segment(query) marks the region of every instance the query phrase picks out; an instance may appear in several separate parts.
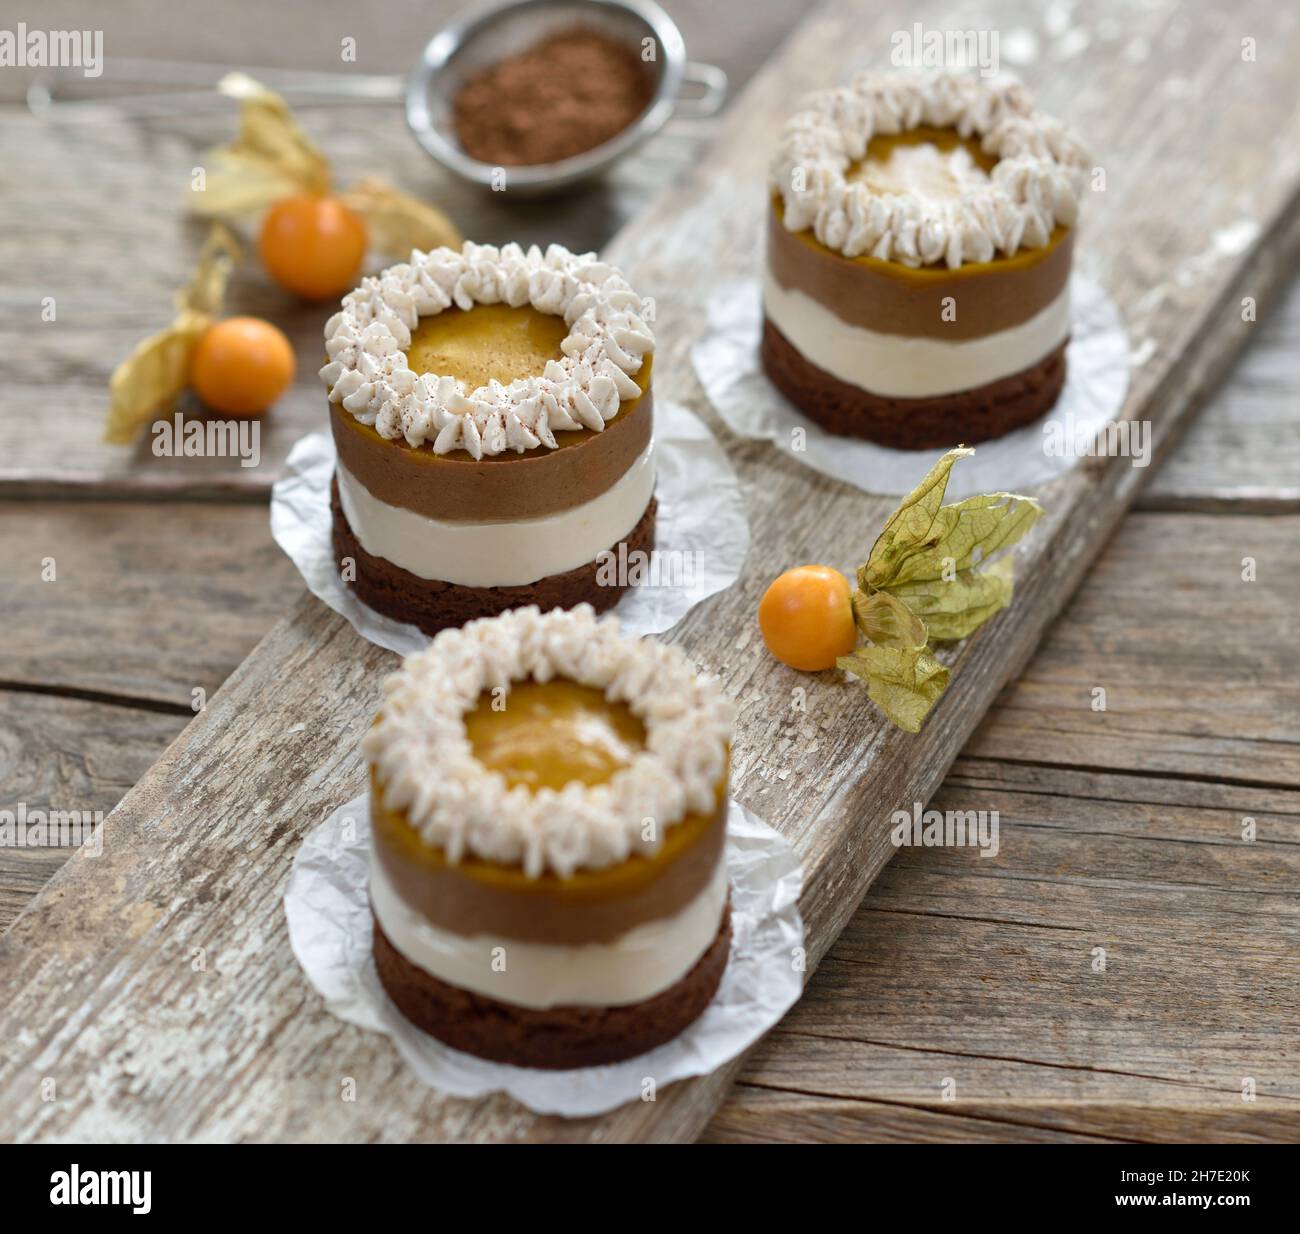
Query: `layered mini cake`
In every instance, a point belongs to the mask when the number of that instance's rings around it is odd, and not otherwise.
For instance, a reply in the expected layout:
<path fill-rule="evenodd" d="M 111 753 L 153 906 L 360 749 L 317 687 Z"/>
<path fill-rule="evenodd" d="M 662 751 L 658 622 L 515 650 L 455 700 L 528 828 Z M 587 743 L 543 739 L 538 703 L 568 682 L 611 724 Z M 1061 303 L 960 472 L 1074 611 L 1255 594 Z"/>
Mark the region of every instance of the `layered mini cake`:
<path fill-rule="evenodd" d="M 332 495 L 334 549 L 342 576 L 371 608 L 430 632 L 523 605 L 610 607 L 622 592 L 603 555 L 653 549 L 655 516 L 651 378 L 653 335 L 646 324 L 647 306 L 614 267 L 555 245 L 546 250 L 467 244 L 459 251 L 440 248 L 363 281 L 325 326 L 328 363 L 320 372 L 328 390 L 338 460 Z"/>
<path fill-rule="evenodd" d="M 784 128 L 772 168 L 761 360 L 770 379 L 804 414 L 830 431 L 900 448 L 944 447 L 996 437 L 1035 419 L 1055 404 L 1064 382 L 1070 321 L 1068 290 L 1077 207 L 1085 180 L 1085 153 L 1055 121 L 1035 111 L 1021 86 L 954 72 L 860 76 L 850 87 L 814 93 Z"/>
<path fill-rule="evenodd" d="M 725 850 L 731 708 L 714 679 L 697 675 L 681 651 L 655 641 L 628 637 L 585 605 L 571 611 L 526 608 L 443 632 L 388 680 L 378 718 L 362 744 L 371 768 L 373 954 L 380 980 L 400 1011 L 419 1028 L 458 1049 L 493 1060 L 532 1067 L 571 1068 L 614 1062 L 649 1050 L 678 1034 L 708 1006 L 726 966 L 731 938 Z"/>

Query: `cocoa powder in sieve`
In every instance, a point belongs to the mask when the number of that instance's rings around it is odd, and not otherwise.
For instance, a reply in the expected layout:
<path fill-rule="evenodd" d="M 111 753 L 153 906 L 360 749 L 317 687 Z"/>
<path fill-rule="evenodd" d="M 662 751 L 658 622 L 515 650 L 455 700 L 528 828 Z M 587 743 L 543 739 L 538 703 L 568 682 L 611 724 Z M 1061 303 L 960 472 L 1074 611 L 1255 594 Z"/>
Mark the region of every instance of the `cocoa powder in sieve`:
<path fill-rule="evenodd" d="M 596 29 L 580 27 L 549 36 L 531 47 L 474 73 L 458 90 L 453 101 L 454 127 L 462 149 L 473 158 L 492 165 L 517 166 L 550 163 L 582 153 L 610 140 L 639 117 L 651 100 L 655 81 L 633 48 Z"/>

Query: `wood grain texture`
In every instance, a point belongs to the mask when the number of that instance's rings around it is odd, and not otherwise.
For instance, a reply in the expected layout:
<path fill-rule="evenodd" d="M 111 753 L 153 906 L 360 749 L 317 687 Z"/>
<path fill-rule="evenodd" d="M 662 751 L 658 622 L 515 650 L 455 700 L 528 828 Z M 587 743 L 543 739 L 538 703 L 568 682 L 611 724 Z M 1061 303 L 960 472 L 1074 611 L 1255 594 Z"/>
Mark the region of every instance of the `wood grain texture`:
<path fill-rule="evenodd" d="M 331 67 L 367 74 L 405 74 L 425 40 L 463 6 L 446 0 L 420 5 L 402 1 L 368 17 L 359 31 L 355 6 L 332 2 L 314 6 L 310 34 L 298 18 L 246 5 L 260 32 L 254 48 L 237 20 L 204 30 L 179 31 L 147 13 L 118 13 L 107 34 L 110 63 L 104 77 L 77 91 L 100 105 L 52 125 L 14 109 L 0 116 L 7 155 L 0 165 L 0 264 L 7 272 L 0 294 L 0 383 L 15 408 L 58 408 L 58 414 L 15 416 L 0 421 L 0 496 L 203 498 L 264 502 L 294 440 L 320 425 L 323 390 L 315 373 L 323 360 L 322 325 L 337 305 L 305 305 L 270 283 L 254 256 L 236 271 L 226 309 L 273 319 L 291 339 L 299 362 L 295 383 L 263 421 L 260 463 L 246 469 L 235 459 L 155 458 L 147 435 L 131 448 L 100 442 L 110 372 L 138 341 L 169 322 L 173 294 L 188 278 L 207 225 L 193 220 L 177 227 L 193 169 L 212 146 L 234 135 L 236 106 L 125 122 L 101 102 L 124 88 L 113 85 L 113 54 L 299 67 Z M 329 154 L 340 185 L 378 172 L 444 209 L 468 237 L 481 242 L 562 243 L 582 251 L 602 242 L 698 153 L 698 126 L 678 120 L 608 177 L 578 193 L 547 201 L 515 201 L 510 193 L 485 193 L 451 178 L 426 157 L 407 130 L 399 102 L 381 105 L 303 106 L 295 111 L 307 132 Z M 774 3 L 757 3 L 743 33 L 728 22 L 725 36 L 701 0 L 689 0 L 675 14 L 685 34 L 738 75 L 746 75 L 783 31 L 789 17 Z M 41 20 L 79 28 L 100 24 L 83 3 L 50 4 Z M 14 69 L 0 83 L 0 97 L 16 98 L 35 72 Z M 357 61 L 346 66 L 339 61 L 340 39 L 357 39 Z M 41 320 L 45 298 L 53 298 L 56 320 Z M 253 255 L 254 218 L 241 228 Z M 372 253 L 372 271 L 394 260 Z M 267 26 L 290 29 L 277 44 Z M 105 219 L 104 200 L 116 206 L 111 219 Z"/>
<path fill-rule="evenodd" d="M 270 539 L 265 508 L 228 505 L 125 503 L 92 507 L 100 517 L 92 517 L 76 502 L 0 502 L 0 583 L 7 626 L 0 666 L 0 686 L 72 692 L 190 713 L 197 689 L 210 696 L 302 587 L 296 569 Z"/>
<path fill-rule="evenodd" d="M 1026 1113 L 1008 1103 L 963 1101 L 958 1108 L 791 1094 L 739 1082 L 734 1088 L 735 1097 L 700 1137 L 703 1143 L 1110 1143 L 1123 1142 L 1206 1143 L 1294 1142 L 1297 1122 L 1290 1112 L 1241 1102 L 1212 1109 L 1159 1104 L 1148 1091 L 1140 1101 L 1126 1103 L 1101 1100 L 1056 1101 Z M 789 1038 L 790 1049 L 803 1048 L 803 1038 Z M 852 1066 L 852 1057 L 840 1058 L 842 1066 Z M 1024 1081 L 1033 1083 L 1026 1068 Z"/>
<path fill-rule="evenodd" d="M 279 896 L 300 835 L 361 783 L 354 746 L 390 657 L 360 643 L 342 623 L 305 598 L 270 635 L 109 820 L 111 844 L 94 869 L 74 858 L 0 943 L 15 991 L 0 1030 L 21 1047 L 0 1073 L 0 1132 L 9 1136 L 603 1139 L 694 1137 L 719 1102 L 736 1066 L 602 1119 L 568 1123 L 537 1118 L 501 1100 L 464 1104 L 413 1089 L 386 1043 L 330 1020 L 288 956 Z M 693 613 L 672 635 L 722 676 L 742 707 L 737 737 L 736 793 L 794 841 L 809 872 L 804 904 L 812 963 L 820 959 L 891 852 L 883 824 L 894 805 L 926 800 L 988 703 L 1022 665 L 1135 494 L 1142 476 L 1119 460 L 1089 462 L 1041 493 L 1051 512 L 1022 554 L 1018 603 L 963 649 L 952 688 L 919 740 L 883 729 L 858 688 L 837 680 L 797 678 L 762 655 L 753 638 L 752 608 L 770 574 L 798 557 L 852 564 L 889 505 L 814 476 L 769 450 L 723 436 L 744 480 L 756 547 L 740 585 Z M 1136 375 L 1130 408 L 1154 422 L 1158 458 L 1168 450 L 1195 394 L 1220 374 L 1243 339 L 1227 313 L 1247 285 L 1266 303 L 1293 260 L 1300 117 L 1284 64 L 1251 65 L 1251 110 L 1221 105 L 1241 90 L 1235 40 L 1218 14 L 1200 20 L 1167 5 L 1146 9 L 1151 61 L 1120 73 L 1101 35 L 1065 72 L 1030 73 L 1046 98 L 1106 152 L 1111 186 L 1089 213 L 1093 263 L 1152 354 Z M 814 14 L 782 56 L 752 85 L 712 157 L 617 240 L 610 253 L 658 300 L 666 393 L 700 403 L 684 357 L 716 280 L 752 268 L 763 198 L 757 188 L 771 135 L 795 92 L 846 74 L 893 28 L 930 15 L 924 6 L 835 4 Z M 1260 238 L 1248 251 L 1183 269 L 1186 254 L 1204 254 L 1215 232 L 1240 222 L 1244 184 Z M 1289 18 L 1259 6 L 1249 16 L 1281 42 L 1296 40 Z M 1162 106 L 1149 84 L 1183 74 L 1187 91 L 1177 110 Z M 38 1104 L 33 1074 L 54 1075 L 61 1099 Z M 343 1075 L 361 1078 L 357 1102 L 338 1100 Z M 807 688 L 807 712 L 789 707 L 795 687 Z M 194 972 L 193 948 L 216 962 Z M 1253 141 L 1262 124 L 1276 144 Z"/>
<path fill-rule="evenodd" d="M 965 750 L 972 755 L 1062 766 L 1214 780 L 1225 785 L 1281 791 L 1300 787 L 1300 675 L 1296 674 L 1300 629 L 1300 593 L 1295 584 L 1300 547 L 1300 517 L 1223 517 L 1143 513 L 1115 539 L 1071 609 L 1071 619 L 1052 628 L 1041 672 L 1031 667 L 1001 697 L 994 717 L 978 728 Z M 1243 581 L 1246 560 L 1254 563 L 1255 581 Z"/>
<path fill-rule="evenodd" d="M 1293 1033 L 1300 1007 L 1300 786 L 1293 778 L 1297 750 L 1300 574 L 1276 567 L 1252 584 L 1222 566 L 1249 543 L 1263 560 L 1291 561 L 1300 533 L 1300 519 L 1132 514 L 1020 677 L 990 709 L 931 804 L 935 808 L 999 813 L 999 853 L 987 859 L 970 850 L 904 848 L 882 872 L 793 1010 L 754 1056 L 704 1138 L 729 1142 L 774 1134 L 805 1139 L 985 1138 L 1294 1139 L 1300 1132 L 1300 1062 Z M 1108 682 L 1106 711 L 1093 711 L 1091 689 Z M 1210 639 L 1200 629 L 1208 614 L 1227 614 Z M 1255 1101 L 1241 1098 L 1245 1078 L 1255 1080 Z M 943 1100 L 941 1085 L 951 1077 L 956 1100 Z M 1105 971 L 1093 970 L 1097 947 L 1105 949 Z"/>
<path fill-rule="evenodd" d="M 1300 1131 L 1300 1078 L 1295 1047 L 1300 868 L 1300 794 L 1271 792 L 1265 800 L 1223 790 L 1215 805 L 1178 805 L 1157 777 L 1113 777 L 1080 796 L 1077 782 L 1034 769 L 1017 783 L 1004 765 L 963 757 L 932 804 L 938 809 L 999 810 L 1001 851 L 993 860 L 954 850 L 903 850 L 882 873 L 794 1010 L 745 1068 L 743 1085 L 708 1134 L 719 1139 L 740 1131 L 754 1089 L 927 1109 L 935 1116 L 996 1118 L 1011 1139 L 1024 1127 L 1152 1140 L 1264 1138 L 1294 1139 Z M 877 1139 L 876 1106 L 865 1106 L 836 1134 Z M 1243 840 L 1242 817 L 1258 811 L 1258 838 Z M 1256 1085 L 1252 1102 L 1242 1100 L 1247 1079 Z M 1105 971 L 1094 970 L 1099 947 L 1105 950 Z M 948 1079 L 956 1086 L 952 1102 L 941 1095 Z"/>
<path fill-rule="evenodd" d="M 0 501 L 0 582 L 6 631 L 0 665 L 0 807 L 111 810 L 193 716 L 193 706 L 217 690 L 233 666 L 252 648 L 300 585 L 293 567 L 270 540 L 264 510 L 257 507 L 173 505 L 132 502 L 93 507 L 95 518 L 77 503 Z M 70 855 L 68 850 L 0 847 L 0 930 L 6 926 Z"/>
<path fill-rule="evenodd" d="M 85 700 L 8 690 L 0 691 L 0 810 L 16 814 L 21 807 L 28 811 L 77 811 L 85 815 L 110 812 L 129 788 L 141 777 L 186 721 L 179 716 Z M 0 848 L 0 928 L 2 932 L 72 854 L 69 847 L 6 845 Z"/>
<path fill-rule="evenodd" d="M 330 309 L 299 304 L 269 284 L 254 260 L 240 271 L 231 289 L 230 310 L 270 316 L 290 334 L 300 360 L 297 382 L 264 423 L 262 462 L 252 469 L 224 459 L 154 459 L 146 447 L 107 447 L 98 441 L 110 370 L 138 339 L 167 322 L 172 292 L 186 279 L 203 234 L 201 224 L 175 227 L 177 204 L 193 166 L 234 124 L 230 114 L 178 115 L 127 125 L 102 112 L 100 117 L 51 127 L 15 110 L 0 116 L 8 156 L 0 167 L 0 260 L 9 274 L 0 290 L 0 378 L 18 406 L 59 406 L 59 416 L 0 420 L 0 495 L 201 497 L 263 501 L 295 439 L 319 423 L 319 327 Z M 490 242 L 558 240 L 576 248 L 596 247 L 696 157 L 700 127 L 683 121 L 604 182 L 556 202 L 518 202 L 469 190 L 426 161 L 407 133 L 396 106 L 302 107 L 303 124 L 334 158 L 342 182 L 382 169 L 409 190 L 443 206 L 471 238 Z M 1291 361 L 1300 335 L 1300 293 L 1273 310 L 1261 305 L 1253 343 L 1231 388 L 1211 398 L 1179 458 L 1160 471 L 1139 501 L 1143 508 L 1300 509 L 1300 423 L 1286 411 L 1291 397 L 1300 401 L 1300 373 Z M 795 14 L 774 3 L 748 3 L 741 23 L 702 0 L 681 0 L 670 7 L 693 53 L 719 63 L 740 81 L 779 40 Z M 109 41 L 136 55 L 240 63 L 250 54 L 240 23 L 197 23 L 186 31 L 158 23 L 153 13 L 115 10 Z M 369 16 L 353 70 L 369 74 L 405 73 L 414 47 L 458 7 L 445 0 L 426 5 L 400 0 Z M 310 32 L 294 19 L 257 14 L 260 28 L 288 25 L 294 33 L 258 39 L 257 63 L 288 68 L 331 64 L 343 36 L 358 36 L 353 7 L 331 1 L 316 6 Z M 1072 45 L 1074 30 L 1089 30 L 1098 54 L 1149 65 L 1151 37 L 1166 15 L 1126 17 L 1121 37 L 1106 11 L 1050 38 L 1041 17 L 1012 7 L 1002 27 L 1033 30 L 1047 59 Z M 47 3 L 46 23 L 81 28 L 90 22 L 84 0 Z M 0 99 L 18 100 L 35 71 L 11 69 L 0 82 Z M 1176 100 L 1196 86 L 1179 70 L 1162 77 L 1161 96 Z M 98 195 L 86 192 L 89 180 L 123 208 L 106 228 Z M 51 324 L 40 321 L 41 302 L 54 296 L 59 318 Z M 1168 27 L 1179 48 L 1190 35 L 1175 15 Z M 111 67 L 90 97 L 104 97 L 113 76 Z M 1239 242 L 1231 226 L 1219 231 L 1220 246 Z M 1206 37 L 1228 37 L 1221 16 Z M 1213 265 L 1214 246 L 1191 260 Z"/>
<path fill-rule="evenodd" d="M 1300 283 L 1293 282 L 1287 292 L 1252 328 L 1252 339 L 1225 384 L 1211 395 L 1168 460 L 1137 499 L 1137 509 L 1215 511 L 1227 513 L 1300 512 L 1300 363 Z"/>

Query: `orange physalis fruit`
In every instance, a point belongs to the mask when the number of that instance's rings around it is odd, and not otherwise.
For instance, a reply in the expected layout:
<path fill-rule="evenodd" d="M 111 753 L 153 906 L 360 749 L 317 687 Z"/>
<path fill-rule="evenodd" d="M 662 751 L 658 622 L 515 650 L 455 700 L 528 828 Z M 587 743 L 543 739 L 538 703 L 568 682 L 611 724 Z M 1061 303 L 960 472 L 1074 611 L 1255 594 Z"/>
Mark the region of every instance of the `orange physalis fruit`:
<path fill-rule="evenodd" d="M 274 403 L 293 380 L 296 365 L 293 349 L 285 335 L 271 323 L 252 317 L 234 317 L 210 326 L 199 339 L 190 362 L 190 384 L 201 400 L 212 409 L 234 416 L 258 414 Z"/>
<path fill-rule="evenodd" d="M 294 194 L 273 204 L 265 214 L 259 238 L 259 253 L 270 276 L 283 287 L 308 300 L 324 300 L 344 294 L 355 285 L 367 245 L 367 231 L 362 217 L 333 197 Z"/>
<path fill-rule="evenodd" d="M 763 638 L 770 652 L 781 662 L 801 671 L 817 671 L 835 667 L 837 657 L 851 653 L 857 642 L 857 630 L 853 619 L 850 582 L 838 570 L 820 565 L 807 565 L 788 570 L 771 583 L 759 604 L 758 617 Z"/>

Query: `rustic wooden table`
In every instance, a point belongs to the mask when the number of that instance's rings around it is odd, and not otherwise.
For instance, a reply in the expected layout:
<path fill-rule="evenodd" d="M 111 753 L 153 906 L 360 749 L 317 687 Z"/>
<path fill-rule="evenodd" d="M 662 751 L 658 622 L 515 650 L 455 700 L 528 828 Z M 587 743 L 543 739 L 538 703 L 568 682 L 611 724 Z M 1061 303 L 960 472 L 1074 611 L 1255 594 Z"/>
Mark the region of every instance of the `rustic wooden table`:
<path fill-rule="evenodd" d="M 1300 713 L 1297 545 L 1300 540 L 1300 293 L 1263 312 L 1241 361 L 1149 481 L 1117 534 L 1014 684 L 1003 691 L 953 765 L 934 805 L 1000 811 L 1001 855 L 988 861 L 967 850 L 905 850 L 884 868 L 786 1020 L 755 1052 L 704 1133 L 706 1139 L 1067 1139 L 1294 1138 L 1299 1132 Z M 15 106 L 22 75 L 0 74 L 0 123 L 19 158 L 0 160 L 0 399 L 0 556 L 5 634 L 0 659 L 0 807 L 111 809 L 192 719 L 195 690 L 210 698 L 302 589 L 267 532 L 264 478 L 140 469 L 92 440 L 107 371 L 133 339 L 158 324 L 196 234 L 175 222 L 175 194 L 160 180 L 214 138 L 213 121 L 179 117 L 144 125 L 102 120 L 47 139 Z M 1295 17 L 1259 6 L 1240 31 L 1226 9 L 1198 18 L 1154 5 L 1139 19 L 1115 4 L 1086 19 L 1014 9 L 1017 45 L 1036 48 L 1026 72 L 1147 71 L 1172 108 L 1194 83 L 1192 56 L 1200 43 L 1271 30 L 1271 54 L 1300 52 Z M 483 210 L 432 175 L 390 115 L 379 149 L 484 239 L 556 235 L 573 245 L 600 246 L 701 150 L 701 131 L 663 138 L 606 190 L 560 206 Z M 320 5 L 311 34 L 261 25 L 254 54 L 237 20 L 183 32 L 128 9 L 106 31 L 109 53 L 318 66 L 335 56 L 353 5 Z M 723 63 L 737 84 L 767 58 L 794 15 L 782 3 L 747 4 L 744 23 L 695 0 L 672 5 L 694 57 Z M 746 768 L 747 804 L 783 797 L 790 766 L 830 739 L 814 718 L 775 726 L 769 747 Z M 375 50 L 364 71 L 401 71 L 415 39 L 453 5 L 389 6 L 365 31 Z M 0 849 L 0 926 L 8 927 L 64 863 L 65 850 Z M 372 170 L 377 155 L 364 126 L 312 112 L 307 119 L 346 169 Z M 305 380 L 268 434 L 272 455 L 319 418 L 319 393 Z M 0 1123 L 6 1136 L 24 1136 L 23 1093 L 40 1078 L 0 1067 Z M 286 306 L 253 279 L 239 306 L 284 318 Z M 32 310 L 55 284 L 63 327 L 33 326 Z M 49 3 L 47 26 L 88 25 L 84 5 Z M 299 342 L 313 338 L 319 315 L 289 317 Z M 81 409 L 69 434 L 50 426 L 74 402 Z M 121 241 L 78 247 L 87 231 Z M 42 580 L 43 559 L 55 559 L 57 582 Z M 185 825 L 202 826 L 202 792 Z M 1107 710 L 1093 710 L 1095 687 L 1106 689 Z M 222 957 L 235 970 L 257 950 Z"/>

